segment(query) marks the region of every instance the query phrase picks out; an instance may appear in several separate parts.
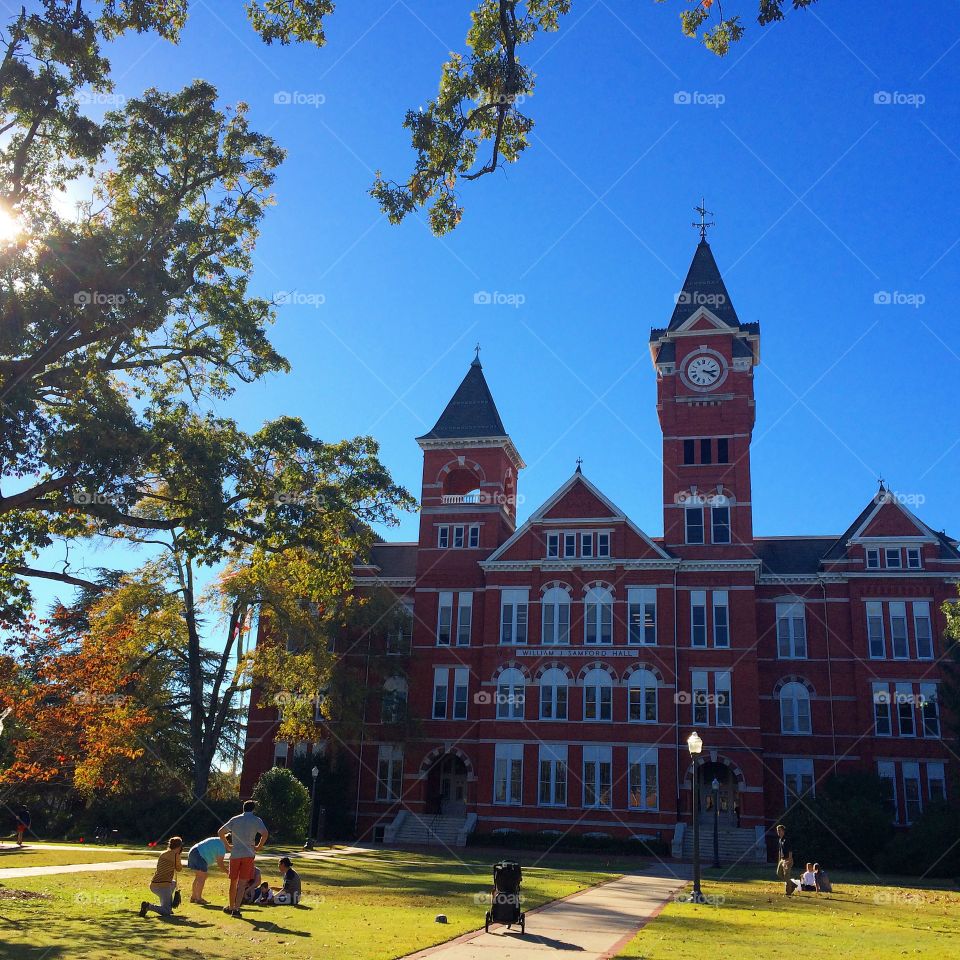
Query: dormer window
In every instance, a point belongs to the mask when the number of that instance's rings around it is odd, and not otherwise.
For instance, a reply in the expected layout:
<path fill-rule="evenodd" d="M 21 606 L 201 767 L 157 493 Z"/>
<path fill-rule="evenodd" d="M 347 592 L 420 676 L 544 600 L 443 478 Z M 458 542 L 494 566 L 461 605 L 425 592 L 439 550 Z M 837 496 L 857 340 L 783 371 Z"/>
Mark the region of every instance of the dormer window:
<path fill-rule="evenodd" d="M 919 547 L 910 547 L 906 549 L 907 568 L 912 569 L 921 569 L 922 566 L 921 551 Z"/>
<path fill-rule="evenodd" d="M 880 553 L 878 548 L 868 548 L 866 551 L 866 565 L 867 569 L 880 569 Z"/>
<path fill-rule="evenodd" d="M 902 565 L 901 549 L 898 547 L 894 548 L 885 548 L 885 561 L 887 569 L 900 569 Z"/>

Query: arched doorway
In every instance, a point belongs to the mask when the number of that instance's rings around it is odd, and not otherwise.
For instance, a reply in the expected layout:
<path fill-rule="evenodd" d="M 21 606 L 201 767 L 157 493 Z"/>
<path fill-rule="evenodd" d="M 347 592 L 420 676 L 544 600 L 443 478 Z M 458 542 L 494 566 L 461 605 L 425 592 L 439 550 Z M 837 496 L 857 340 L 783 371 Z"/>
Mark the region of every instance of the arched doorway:
<path fill-rule="evenodd" d="M 468 770 L 461 757 L 453 753 L 444 753 L 434 762 L 427 775 L 427 804 L 428 812 L 448 816 L 466 816 Z"/>
<path fill-rule="evenodd" d="M 702 822 L 711 823 L 714 816 L 714 804 L 719 812 L 719 822 L 723 825 L 738 826 L 739 796 L 738 781 L 734 772 L 726 763 L 719 761 L 705 761 L 699 765 L 698 778 L 699 808 Z M 717 784 L 717 789 L 712 788 L 715 780 Z"/>

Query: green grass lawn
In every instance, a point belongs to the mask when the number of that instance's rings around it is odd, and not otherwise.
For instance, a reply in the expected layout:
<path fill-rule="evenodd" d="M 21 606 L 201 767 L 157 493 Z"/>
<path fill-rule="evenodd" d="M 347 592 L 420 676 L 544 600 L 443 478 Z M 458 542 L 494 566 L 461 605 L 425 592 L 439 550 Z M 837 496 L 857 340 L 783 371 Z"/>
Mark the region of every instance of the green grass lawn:
<path fill-rule="evenodd" d="M 137 916 L 140 900 L 150 897 L 148 885 L 152 871 L 135 869 L 100 874 L 88 873 L 10 880 L 0 887 L 0 942 L 5 960 L 55 960 L 66 957 L 93 960 L 147 956 L 161 960 L 210 958 L 290 960 L 319 956 L 327 960 L 387 960 L 452 938 L 482 925 L 486 905 L 478 901 L 490 888 L 490 866 L 499 856 L 471 853 L 461 863 L 449 857 L 379 850 L 326 861 L 300 859 L 295 863 L 305 885 L 300 907 L 247 908 L 242 919 L 228 918 L 222 911 L 226 893 L 226 877 L 211 873 L 205 892 L 212 906 L 183 904 L 175 919 Z M 526 910 L 612 877 L 601 868 L 609 859 L 591 861 L 602 869 L 587 870 L 588 860 L 549 860 L 539 867 L 525 869 L 523 890 Z M 274 886 L 280 884 L 275 858 L 264 857 L 261 869 Z M 186 902 L 193 874 L 185 872 L 181 885 Z M 447 915 L 446 926 L 433 922 L 439 912 Z M 15 896 L 16 890 L 32 893 L 29 898 Z"/>
<path fill-rule="evenodd" d="M 770 870 L 760 876 L 755 869 L 732 871 L 726 880 L 705 871 L 702 890 L 713 902 L 703 905 L 672 901 L 619 955 L 620 960 L 698 960 L 715 955 L 753 960 L 780 960 L 787 955 L 864 960 L 887 960 L 896 956 L 919 960 L 960 956 L 960 890 L 907 878 L 879 881 L 867 874 L 833 876 L 835 893 L 829 895 L 804 893 L 785 898 L 782 884 L 770 880 Z"/>

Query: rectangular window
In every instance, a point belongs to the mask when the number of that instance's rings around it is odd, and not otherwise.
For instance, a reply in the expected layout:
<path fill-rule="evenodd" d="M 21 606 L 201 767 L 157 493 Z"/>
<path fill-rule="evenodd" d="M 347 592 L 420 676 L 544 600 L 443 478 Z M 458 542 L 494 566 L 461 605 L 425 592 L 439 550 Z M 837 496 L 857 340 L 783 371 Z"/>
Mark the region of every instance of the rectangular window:
<path fill-rule="evenodd" d="M 905 817 L 908 824 L 917 820 L 922 812 L 922 798 L 920 782 L 919 763 L 915 762 L 903 762 L 902 767 L 904 790 Z"/>
<path fill-rule="evenodd" d="M 564 542 L 564 557 L 576 557 L 576 533 L 566 533 L 563 538 Z"/>
<path fill-rule="evenodd" d="M 909 547 L 906 549 L 907 569 L 919 569 L 922 567 L 921 552 L 920 548 L 916 547 Z"/>
<path fill-rule="evenodd" d="M 704 671 L 692 671 L 692 703 L 693 707 L 692 720 L 693 725 L 705 726 L 709 724 L 709 703 L 708 674 Z"/>
<path fill-rule="evenodd" d="M 805 610 L 803 602 L 783 602 L 776 605 L 778 649 L 778 657 L 782 659 L 796 659 L 807 658 L 807 648 L 805 624 Z"/>
<path fill-rule="evenodd" d="M 592 532 L 581 534 L 581 556 L 585 558 L 592 558 L 593 554 L 593 548 L 594 536 Z"/>
<path fill-rule="evenodd" d="M 691 465 L 695 464 L 695 440 L 691 438 L 683 439 L 683 461 L 684 465 Z"/>
<path fill-rule="evenodd" d="M 711 528 L 712 543 L 717 544 L 729 544 L 731 540 L 730 517 L 730 510 L 728 506 L 715 506 L 711 508 Z"/>
<path fill-rule="evenodd" d="M 814 793 L 814 765 L 812 759 L 802 758 L 784 758 L 783 763 L 783 776 L 785 795 L 785 807 L 789 808 L 797 798 Z"/>
<path fill-rule="evenodd" d="M 455 668 L 454 676 L 453 720 L 463 720 L 467 719 L 468 701 L 469 679 L 469 670 L 466 668 Z"/>
<path fill-rule="evenodd" d="M 394 746 L 385 745 L 380 746 L 378 756 L 376 797 L 378 801 L 394 801 L 400 799 L 402 786 L 402 777 L 403 755 L 402 749 Z"/>
<path fill-rule="evenodd" d="M 434 686 L 432 716 L 433 719 L 445 719 L 447 712 L 448 688 L 448 680 L 449 672 L 447 668 L 435 668 L 434 673 Z"/>
<path fill-rule="evenodd" d="M 657 723 L 657 687 L 655 681 L 634 686 L 630 686 L 628 692 L 628 720 L 632 722 Z M 649 675 L 650 681 L 654 680 L 651 671 L 641 670 L 640 675 Z"/>
<path fill-rule="evenodd" d="M 691 591 L 691 645 L 695 647 L 707 647 L 706 617 L 706 591 Z"/>
<path fill-rule="evenodd" d="M 732 701 L 731 676 L 729 672 L 718 672 L 714 674 L 716 709 L 716 726 L 732 726 Z"/>
<path fill-rule="evenodd" d="M 895 683 L 894 699 L 897 710 L 899 733 L 900 737 L 912 737 L 916 736 L 915 717 L 915 698 L 913 692 L 913 687 L 911 683 Z"/>
<path fill-rule="evenodd" d="M 875 730 L 876 736 L 891 736 L 892 731 L 890 703 L 891 699 L 888 684 L 876 682 L 872 684 Z"/>
<path fill-rule="evenodd" d="M 519 683 L 502 682 L 502 677 L 497 686 L 496 703 L 496 719 L 522 720 L 524 716 L 525 700 L 525 687 Z"/>
<path fill-rule="evenodd" d="M 567 745 L 549 745 L 541 744 L 539 750 L 539 780 L 538 801 L 541 806 L 565 806 L 567 801 Z"/>
<path fill-rule="evenodd" d="M 866 551 L 866 565 L 867 569 L 880 569 L 880 554 L 878 548 L 868 548 Z"/>
<path fill-rule="evenodd" d="M 453 527 L 453 544 L 454 548 L 463 548 L 464 544 L 464 535 L 465 529 L 463 525 L 457 525 Z"/>
<path fill-rule="evenodd" d="M 941 734 L 937 684 L 933 683 L 921 683 L 919 686 L 923 736 L 927 738 L 939 738 Z"/>
<path fill-rule="evenodd" d="M 468 544 L 470 548 L 475 548 L 479 547 L 480 541 L 480 529 L 479 525 L 471 525 L 469 528 L 469 537 Z"/>
<path fill-rule="evenodd" d="M 286 742 L 275 742 L 273 766 L 278 767 L 287 767 L 289 747 Z"/>
<path fill-rule="evenodd" d="M 629 630 L 628 640 L 629 644 L 655 645 L 657 641 L 656 592 L 655 588 L 628 588 L 628 608 Z"/>
<path fill-rule="evenodd" d="M 472 615 L 472 592 L 460 592 L 458 596 L 457 641 L 457 646 L 468 646 L 471 641 Z"/>
<path fill-rule="evenodd" d="M 866 604 L 867 627 L 870 658 L 881 659 L 885 657 L 885 645 L 882 602 L 869 600 Z"/>
<path fill-rule="evenodd" d="M 593 721 L 609 721 L 612 717 L 612 686 L 603 684 L 592 684 L 584 687 L 584 720 Z"/>
<path fill-rule="evenodd" d="M 589 597 L 585 602 L 585 644 L 612 644 L 612 629 L 613 607 L 612 599 L 603 599 L 596 597 Z"/>
<path fill-rule="evenodd" d="M 728 591 L 724 590 L 716 590 L 712 592 L 713 608 L 714 646 L 724 648 L 729 647 L 730 643 L 729 624 Z"/>
<path fill-rule="evenodd" d="M 568 688 L 566 684 L 540 684 L 540 718 L 547 720 L 566 720 L 568 715 Z"/>
<path fill-rule="evenodd" d="M 883 793 L 883 801 L 889 811 L 891 822 L 898 822 L 899 818 L 897 798 L 896 776 L 895 765 L 893 761 L 877 761 L 877 772 L 884 788 Z"/>
<path fill-rule="evenodd" d="M 703 508 L 699 506 L 685 508 L 685 542 L 688 544 L 704 544 L 704 527 Z"/>
<path fill-rule="evenodd" d="M 729 442 L 728 438 L 717 438 L 717 464 L 727 464 L 729 461 Z"/>
<path fill-rule="evenodd" d="M 542 603 L 542 627 L 541 642 L 546 645 L 569 644 L 570 617 L 570 602 L 566 599 L 553 600 L 559 591 L 548 591 Z"/>
<path fill-rule="evenodd" d="M 611 755 L 611 746 L 583 746 L 583 807 L 611 807 L 612 770 Z"/>
<path fill-rule="evenodd" d="M 917 653 L 918 659 L 933 659 L 934 654 L 933 649 L 929 602 L 918 602 L 912 603 Z"/>
<path fill-rule="evenodd" d="M 558 558 L 560 554 L 560 537 L 559 533 L 547 533 L 547 558 Z"/>
<path fill-rule="evenodd" d="M 438 548 L 448 548 L 449 544 L 449 527 L 445 525 L 438 526 Z"/>
<path fill-rule="evenodd" d="M 494 786 L 494 803 L 501 805 L 521 805 L 523 743 L 498 743 L 495 747 Z"/>
<path fill-rule="evenodd" d="M 708 438 L 700 439 L 700 460 L 701 464 L 708 465 L 712 464 L 712 441 Z"/>
<path fill-rule="evenodd" d="M 946 802 L 945 763 L 938 761 L 926 763 L 928 791 L 928 797 L 931 803 L 939 803 Z"/>
<path fill-rule="evenodd" d="M 900 601 L 889 602 L 889 611 L 891 632 L 892 654 L 895 659 L 909 659 L 909 649 L 907 631 L 906 603 Z"/>
<path fill-rule="evenodd" d="M 438 594 L 438 609 L 437 646 L 449 646 L 451 642 L 452 614 L 453 606 L 453 593 L 444 591 Z"/>
<path fill-rule="evenodd" d="M 658 757 L 656 748 L 632 746 L 628 748 L 628 804 L 631 809 L 644 810 L 657 810 L 659 805 L 658 800 Z"/>
<path fill-rule="evenodd" d="M 527 638 L 528 594 L 526 590 L 510 589 L 503 589 L 501 593 L 501 630 L 500 643 L 505 644 L 526 644 Z"/>
<path fill-rule="evenodd" d="M 391 623 L 388 629 L 386 637 L 386 651 L 388 655 L 403 655 L 409 653 L 412 640 L 413 620 L 413 603 L 405 601 L 396 607 L 396 621 Z"/>
<path fill-rule="evenodd" d="M 602 532 L 597 534 L 597 557 L 606 558 L 610 556 L 610 534 L 607 532 Z"/>
<path fill-rule="evenodd" d="M 902 565 L 901 554 L 901 550 L 898 546 L 897 548 L 885 548 L 885 564 L 888 569 L 900 569 Z"/>

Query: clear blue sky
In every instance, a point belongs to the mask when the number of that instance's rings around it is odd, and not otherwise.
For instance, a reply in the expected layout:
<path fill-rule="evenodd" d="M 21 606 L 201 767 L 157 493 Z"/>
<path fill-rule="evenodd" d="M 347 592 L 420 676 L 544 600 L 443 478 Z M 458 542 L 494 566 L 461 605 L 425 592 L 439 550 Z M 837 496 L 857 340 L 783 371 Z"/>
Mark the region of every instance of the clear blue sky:
<path fill-rule="evenodd" d="M 465 372 L 479 339 L 485 372 L 507 427 L 529 466 L 520 476 L 521 520 L 564 481 L 582 455 L 586 474 L 653 536 L 662 531 L 660 437 L 647 341 L 650 327 L 665 324 L 696 244 L 692 208 L 703 194 L 716 219 L 711 244 L 741 320 L 762 323 L 762 363 L 756 372 L 757 420 L 753 449 L 755 531 L 759 534 L 841 533 L 873 493 L 881 473 L 895 490 L 924 498 L 919 514 L 934 527 L 960 531 L 956 494 L 960 452 L 956 395 L 960 364 L 956 295 L 960 264 L 958 74 L 960 33 L 955 0 L 869 4 L 826 0 L 766 29 L 754 24 L 755 0 L 740 0 L 749 32 L 724 61 L 680 34 L 676 0 L 576 0 L 560 31 L 526 54 L 538 76 L 537 93 L 525 107 L 537 124 L 522 162 L 464 188 L 465 219 L 455 234 L 438 241 L 418 217 L 390 227 L 366 193 L 377 167 L 399 180 L 413 163 L 402 115 L 430 98 L 449 49 L 463 49 L 471 1 L 342 3 L 329 21 L 327 48 L 264 47 L 246 23 L 239 0 L 197 3 L 179 47 L 149 38 L 126 38 L 112 49 L 118 95 L 134 96 L 151 84 L 171 90 L 199 76 L 216 84 L 225 103 L 248 101 L 254 126 L 289 150 L 256 254 L 255 290 L 322 295 L 324 302 L 286 305 L 271 337 L 293 364 L 292 374 L 245 387 L 222 408 L 251 429 L 267 418 L 295 413 L 325 440 L 372 433 L 397 480 L 419 493 L 421 454 L 413 438 L 431 426 Z M 523 295 L 522 307 L 473 304 L 479 290 Z M 274 95 L 286 91 L 323 104 L 275 105 Z M 418 519 L 409 515 L 391 538 L 414 539 Z M 923 304 L 874 302 L 882 290 Z M 681 91 L 702 102 L 675 103 Z"/>

